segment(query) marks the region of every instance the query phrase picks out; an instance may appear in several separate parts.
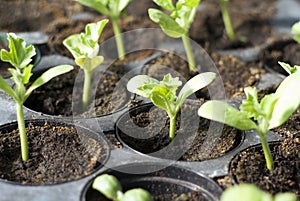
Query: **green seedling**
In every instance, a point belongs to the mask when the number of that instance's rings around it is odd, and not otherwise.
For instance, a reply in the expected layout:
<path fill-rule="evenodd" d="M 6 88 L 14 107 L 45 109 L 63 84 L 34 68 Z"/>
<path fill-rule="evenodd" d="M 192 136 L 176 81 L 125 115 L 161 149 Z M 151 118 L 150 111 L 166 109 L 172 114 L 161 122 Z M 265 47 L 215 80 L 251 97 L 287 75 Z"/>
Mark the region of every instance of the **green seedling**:
<path fill-rule="evenodd" d="M 290 66 L 290 64 L 283 62 L 278 62 L 283 69 L 289 74 L 291 74 L 295 73 L 300 72 L 300 66 L 296 65 L 292 66 L 294 67 Z"/>
<path fill-rule="evenodd" d="M 153 78 L 146 75 L 138 75 L 130 79 L 127 85 L 128 91 L 149 99 L 153 102 L 153 104 L 165 111 L 170 119 L 170 125 L 169 136 L 172 141 L 175 137 L 176 121 L 176 117 L 180 109 L 184 102 L 190 95 L 199 90 L 205 87 L 211 83 L 215 78 L 216 74 L 212 72 L 206 72 L 198 75 L 190 79 L 183 87 L 179 93 L 177 98 L 176 91 L 182 84 L 178 77 L 174 78 L 169 74 L 165 75 L 162 81 L 159 81 Z"/>
<path fill-rule="evenodd" d="M 96 23 L 91 23 L 86 25 L 85 29 L 85 33 L 74 34 L 66 38 L 63 42 L 64 46 L 71 52 L 75 60 L 75 62 L 84 72 L 84 82 L 82 98 L 82 102 L 84 109 L 88 104 L 89 98 L 89 94 L 91 82 L 91 78 L 93 70 L 101 64 L 104 60 L 103 56 L 98 56 L 99 50 L 100 48 L 98 42 L 104 27 L 108 23 L 107 19 L 100 21 Z"/>
<path fill-rule="evenodd" d="M 300 45 L 300 21 L 298 22 L 293 25 L 291 31 L 293 35 L 294 33 L 294 40 L 297 41 Z"/>
<path fill-rule="evenodd" d="M 101 14 L 109 16 L 112 22 L 117 48 L 120 61 L 121 60 L 123 60 L 125 55 L 125 50 L 123 40 L 121 34 L 121 29 L 118 23 L 118 21 L 120 18 L 122 12 L 128 5 L 132 0 L 81 0 L 75 0 L 78 2 L 83 5 L 87 6 L 98 11 Z"/>
<path fill-rule="evenodd" d="M 20 136 L 22 161 L 27 161 L 29 158 L 28 144 L 27 139 L 25 125 L 23 110 L 23 104 L 34 90 L 47 82 L 53 78 L 57 76 L 65 73 L 71 71 L 74 67 L 67 65 L 62 65 L 54 67 L 50 69 L 45 72 L 32 83 L 29 87 L 27 86 L 32 75 L 31 71 L 34 65 L 30 64 L 32 58 L 36 53 L 34 46 L 31 45 L 27 46 L 24 40 L 13 33 L 9 33 L 7 38 L 9 42 L 9 51 L 2 49 L 0 53 L 1 60 L 5 62 L 9 62 L 14 68 L 10 68 L 8 69 L 12 76 L 11 79 L 15 84 L 15 88 L 12 88 L 0 75 L 0 88 L 9 95 L 13 98 L 16 103 L 17 119 L 19 132 Z"/>
<path fill-rule="evenodd" d="M 122 187 L 120 183 L 117 178 L 111 175 L 105 174 L 103 174 L 95 178 L 92 185 L 93 188 L 101 193 L 107 198 L 114 201 L 153 201 L 151 194 L 147 191 L 143 189 L 139 188 L 132 189 L 127 191 L 124 194 L 122 191 Z"/>
<path fill-rule="evenodd" d="M 255 88 L 248 87 L 244 90 L 246 94 L 247 98 L 243 100 L 239 110 L 221 101 L 212 100 L 205 103 L 198 109 L 198 115 L 205 118 L 220 122 L 236 128 L 240 130 L 249 130 L 253 129 L 256 130 L 260 137 L 261 142 L 265 158 L 267 167 L 270 171 L 274 169 L 274 164 L 270 149 L 266 138 L 268 131 L 281 125 L 288 119 L 299 106 L 300 102 L 300 93 L 294 93 L 292 89 L 297 88 L 300 84 L 300 73 L 295 73 L 285 78 L 274 93 L 264 96 L 260 103 L 258 100 L 257 93 Z"/>
<path fill-rule="evenodd" d="M 222 16 L 225 28 L 228 36 L 230 40 L 235 40 L 236 37 L 235 34 L 231 21 L 231 20 L 228 8 L 229 0 L 219 0 L 219 3 L 221 8 Z"/>
<path fill-rule="evenodd" d="M 177 1 L 176 6 L 173 5 L 172 0 L 152 0 L 158 5 L 172 14 L 168 15 L 161 11 L 157 9 L 152 8 L 147 11 L 151 20 L 159 24 L 164 33 L 169 36 L 175 38 L 180 38 L 181 36 L 184 45 L 187 57 L 189 63 L 189 67 L 191 71 L 195 71 L 196 69 L 194 56 L 192 51 L 191 46 L 189 39 L 189 29 L 194 19 L 197 9 L 197 7 L 201 0 L 181 0 Z"/>
<path fill-rule="evenodd" d="M 228 188 L 222 193 L 221 197 L 221 201 L 297 201 L 297 197 L 295 194 L 287 192 L 285 193 L 278 193 L 274 196 L 269 193 L 262 190 L 253 184 L 248 184 L 244 183 L 246 184 L 241 184 L 233 186 Z"/>

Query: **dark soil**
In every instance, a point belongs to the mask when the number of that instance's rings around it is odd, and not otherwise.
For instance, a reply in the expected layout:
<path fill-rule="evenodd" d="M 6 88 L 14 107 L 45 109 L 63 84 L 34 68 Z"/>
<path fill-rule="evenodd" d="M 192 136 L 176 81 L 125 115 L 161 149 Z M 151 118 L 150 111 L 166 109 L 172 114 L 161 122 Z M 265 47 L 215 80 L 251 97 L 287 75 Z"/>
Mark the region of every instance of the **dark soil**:
<path fill-rule="evenodd" d="M 112 146 L 111 148 L 114 149 L 119 149 L 123 148 L 123 146 L 120 141 L 117 140 L 115 131 L 104 131 L 104 133 L 107 139 L 111 142 Z"/>
<path fill-rule="evenodd" d="M 24 184 L 55 184 L 75 180 L 88 175 L 95 171 L 101 164 L 98 162 L 104 152 L 105 148 L 93 138 L 89 137 L 87 133 L 77 133 L 76 128 L 64 125 L 55 125 L 46 123 L 43 125 L 34 125 L 30 123 L 26 129 L 29 145 L 29 160 L 26 162 L 22 162 L 20 152 L 20 142 L 18 130 L 9 131 L 11 130 L 1 131 L 0 146 L 0 173 L 1 179 L 12 181 Z"/>
<path fill-rule="evenodd" d="M 262 53 L 261 58 L 267 68 L 284 75 L 288 75 L 288 73 L 278 64 L 278 60 L 289 64 L 292 66 L 296 65 L 300 65 L 300 45 L 290 37 L 277 37 L 279 38 L 275 38 L 270 41 L 268 46 L 266 47 Z"/>
<path fill-rule="evenodd" d="M 261 188 L 273 194 L 280 192 L 291 192 L 295 193 L 300 197 L 300 179 L 299 175 L 300 165 L 300 143 L 294 140 L 287 139 L 282 142 L 271 145 L 271 151 L 273 156 L 275 168 L 273 171 L 269 171 L 266 167 L 265 161 L 263 153 L 261 146 L 255 148 L 251 148 L 244 151 L 237 155 L 233 160 L 230 167 L 230 171 L 232 175 L 234 180 L 238 183 L 251 183 L 255 184 Z"/>
<path fill-rule="evenodd" d="M 181 156 L 180 160 L 187 161 L 201 161 L 218 157 L 223 155 L 234 148 L 240 143 L 242 138 L 241 134 L 235 129 L 226 126 L 225 125 L 221 135 L 219 128 L 220 124 L 215 122 L 211 124 L 210 120 L 199 118 L 196 113 L 197 113 L 198 105 L 184 105 L 184 118 L 182 115 L 178 115 L 176 136 L 172 143 L 169 137 L 169 120 L 165 112 L 160 109 L 156 108 L 149 113 L 145 111 L 135 112 L 130 115 L 132 119 L 123 118 L 117 124 L 119 130 L 120 127 L 122 131 L 118 130 L 121 140 L 127 144 L 131 148 L 137 151 L 147 154 L 153 153 L 157 157 L 155 152 L 167 147 L 167 151 L 163 155 L 159 154 L 158 157 L 168 158 L 172 158 L 177 156 Z M 208 128 L 210 132 L 208 135 Z M 196 123 L 192 120 L 195 119 Z"/>
<path fill-rule="evenodd" d="M 229 49 L 240 48 L 259 45 L 265 42 L 268 37 L 272 34 L 270 23 L 270 20 L 275 12 L 274 2 L 277 0 L 268 0 L 264 1 L 256 0 L 249 1 L 231 0 L 229 3 L 229 11 L 231 16 L 232 22 L 237 38 L 235 41 L 230 41 L 226 33 L 223 22 L 219 4 L 217 0 L 208 0 L 200 3 L 200 8 L 197 13 L 191 28 L 190 33 L 191 38 L 195 40 L 201 44 L 210 52 L 216 49 Z M 243 42 L 238 39 L 245 38 L 247 42 Z"/>
<path fill-rule="evenodd" d="M 66 74 L 57 77 L 53 79 L 49 82 L 34 91 L 25 103 L 24 105 L 29 108 L 35 111 L 40 112 L 51 115 L 68 116 L 77 115 L 80 111 L 80 104 L 82 91 L 81 90 L 83 85 L 76 87 L 76 93 L 73 98 L 74 85 L 75 79 L 79 70 L 77 67 L 75 70 Z M 128 95 L 125 88 L 119 85 L 116 87 L 119 80 L 120 80 L 121 76 L 116 70 L 115 72 L 109 71 L 105 71 L 94 76 L 92 83 L 98 83 L 96 90 L 95 98 L 94 102 L 90 106 L 89 111 L 84 115 L 89 116 L 97 116 L 102 115 L 109 114 L 119 109 L 124 106 L 128 100 Z M 76 104 L 72 109 L 72 100 Z M 83 79 L 83 73 L 81 74 Z M 81 83 L 80 81 L 75 83 Z"/>

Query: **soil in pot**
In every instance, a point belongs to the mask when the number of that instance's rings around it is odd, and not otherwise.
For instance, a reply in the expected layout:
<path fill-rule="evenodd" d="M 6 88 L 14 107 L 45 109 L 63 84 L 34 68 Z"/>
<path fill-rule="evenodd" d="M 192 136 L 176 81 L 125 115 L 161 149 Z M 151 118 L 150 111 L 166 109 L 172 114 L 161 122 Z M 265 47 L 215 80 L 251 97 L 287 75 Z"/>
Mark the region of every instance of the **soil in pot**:
<path fill-rule="evenodd" d="M 259 82 L 261 75 L 267 72 L 261 67 L 263 66 L 261 62 L 245 62 L 241 61 L 235 57 L 228 55 L 221 55 L 216 53 L 212 53 L 211 57 L 222 79 L 225 88 L 226 98 L 233 98 L 239 96 L 244 95 L 243 88 L 250 86 L 255 87 Z M 156 78 L 161 80 L 165 74 L 170 73 L 173 77 L 176 76 L 181 78 L 180 80 L 184 83 L 192 77 L 196 75 L 196 72 L 190 72 L 188 66 L 187 62 L 178 54 L 170 52 L 162 56 L 155 59 L 148 64 L 145 69 L 145 74 Z M 207 90 L 202 90 L 196 93 L 196 97 L 202 97 L 209 98 Z M 217 90 L 216 95 L 220 94 L 220 98 L 224 98 L 222 96 L 223 92 Z M 213 88 L 214 83 L 210 84 Z M 221 89 L 223 88 L 215 87 L 217 89 Z"/>
<path fill-rule="evenodd" d="M 180 113 L 177 117 L 177 127 L 176 136 L 173 141 L 170 140 L 169 135 L 169 120 L 166 113 L 161 109 L 154 107 L 151 110 L 152 104 L 147 104 L 129 111 L 129 116 L 125 115 L 121 116 L 116 125 L 117 135 L 120 141 L 126 146 L 140 153 L 148 154 L 155 157 L 171 159 L 178 159 L 184 161 L 201 161 L 222 156 L 239 145 L 243 139 L 243 135 L 237 130 L 226 126 L 222 129 L 221 124 L 204 119 L 197 116 L 197 111 L 200 105 L 201 104 L 185 104 L 182 108 L 181 113 L 184 111 L 184 118 Z"/>
<path fill-rule="evenodd" d="M 80 110 L 80 108 L 72 108 L 72 101 L 75 103 L 80 103 L 82 94 L 81 90 L 83 85 L 80 86 L 77 94 L 73 97 L 74 84 L 79 68 L 76 69 L 66 74 L 54 78 L 49 82 L 41 87 L 35 90 L 24 104 L 27 107 L 35 111 L 44 113 L 45 114 L 61 116 L 68 116 L 77 115 L 77 113 L 72 113 Z M 109 69 L 103 72 L 95 72 L 94 82 L 91 83 L 97 83 L 97 89 L 95 95 L 95 99 L 86 113 L 85 116 L 95 115 L 97 116 L 109 114 L 116 111 L 122 107 L 124 107 L 129 98 L 127 93 L 125 87 L 116 87 L 116 86 L 122 75 L 122 69 L 118 68 L 114 69 L 110 68 L 112 71 L 109 70 Z M 93 110 L 88 110 L 91 108 Z"/>
<path fill-rule="evenodd" d="M 88 175 L 100 168 L 108 157 L 108 145 L 104 138 L 100 138 L 97 134 L 92 133 L 88 130 L 70 125 L 46 120 L 42 121 L 26 122 L 26 129 L 29 145 L 29 159 L 26 163 L 21 160 L 20 149 L 20 142 L 19 135 L 16 124 L 12 125 L 2 126 L 1 130 L 0 147 L 0 175 L 1 179 L 24 184 L 54 184 L 61 183 L 78 179 Z"/>
<path fill-rule="evenodd" d="M 148 173 L 140 174 L 135 173 L 141 171 L 137 169 L 143 168 L 142 172 L 160 166 L 146 163 L 142 165 L 141 164 L 133 165 L 134 164 L 125 165 L 121 169 L 111 170 L 103 172 L 112 175 L 118 178 L 123 187 L 124 192 L 127 190 L 134 188 L 143 188 L 150 192 L 155 201 L 164 201 L 168 200 L 177 201 L 213 201 L 218 199 L 222 191 L 218 185 L 207 177 L 204 176 L 185 169 L 174 166 L 170 166 L 163 168 L 155 169 Z M 87 186 L 83 193 L 83 201 L 108 201 L 102 194 L 91 188 L 91 181 Z M 126 168 L 130 168 L 129 172 Z"/>
<path fill-rule="evenodd" d="M 278 61 L 286 62 L 292 66 L 296 65 L 300 65 L 300 45 L 290 37 L 279 37 L 271 39 L 270 40 L 268 46 L 265 48 L 261 55 L 261 59 L 264 63 L 267 68 L 271 71 L 276 71 L 274 72 L 280 73 L 287 76 L 288 74 L 278 63 Z"/>
<path fill-rule="evenodd" d="M 257 0 L 247 1 L 231 0 L 228 7 L 234 29 L 236 33 L 237 39 L 233 41 L 230 41 L 226 33 L 218 0 L 213 0 L 209 1 L 205 1 L 201 2 L 193 24 L 190 31 L 191 38 L 198 42 L 210 52 L 211 52 L 217 49 L 232 49 L 260 45 L 265 42 L 268 37 L 272 34 L 272 28 L 270 25 L 271 20 L 276 11 L 275 4 L 276 0 L 269 0 L 263 1 Z M 238 39 L 242 37 L 246 37 L 246 43 Z"/>
<path fill-rule="evenodd" d="M 241 152 L 235 156 L 230 165 L 230 173 L 232 176 L 234 181 L 238 183 L 251 183 L 255 184 L 261 188 L 273 194 L 280 192 L 295 192 L 300 198 L 300 179 L 299 175 L 300 167 L 300 142 L 295 140 L 287 139 L 282 142 L 275 143 L 270 146 L 272 154 L 274 161 L 275 168 L 273 171 L 269 171 L 266 167 L 265 161 L 261 145 L 249 148 Z"/>

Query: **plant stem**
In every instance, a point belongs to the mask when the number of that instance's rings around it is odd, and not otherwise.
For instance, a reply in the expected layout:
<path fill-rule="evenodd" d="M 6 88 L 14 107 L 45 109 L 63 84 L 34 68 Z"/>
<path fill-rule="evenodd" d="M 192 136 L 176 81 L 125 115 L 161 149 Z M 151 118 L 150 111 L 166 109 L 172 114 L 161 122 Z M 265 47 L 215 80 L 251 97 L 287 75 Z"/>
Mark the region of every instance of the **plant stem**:
<path fill-rule="evenodd" d="M 175 137 L 176 123 L 176 116 L 172 117 L 170 117 L 170 123 L 169 136 L 172 141 Z"/>
<path fill-rule="evenodd" d="M 181 37 L 184 45 L 188 61 L 189 65 L 189 67 L 190 71 L 194 71 L 196 70 L 194 57 L 191 47 L 189 39 L 190 38 L 186 35 L 184 35 Z"/>
<path fill-rule="evenodd" d="M 120 28 L 118 22 L 118 18 L 111 17 L 112 21 L 112 22 L 114 33 L 117 46 L 118 55 L 120 60 L 123 60 L 124 59 L 125 51 L 122 37 Z"/>
<path fill-rule="evenodd" d="M 89 94 L 91 82 L 91 74 L 93 74 L 89 71 L 84 69 L 84 80 L 83 93 L 82 100 L 83 108 L 85 109 L 87 107 L 89 99 Z"/>
<path fill-rule="evenodd" d="M 227 34 L 230 40 L 234 40 L 236 38 L 234 30 L 232 25 L 230 16 L 228 10 L 228 6 L 229 0 L 219 0 L 220 5 L 222 14 L 223 20 Z"/>
<path fill-rule="evenodd" d="M 270 149 L 268 142 L 266 138 L 266 134 L 259 133 L 262 146 L 267 167 L 270 171 L 274 169 L 274 164 L 272 155 Z"/>
<path fill-rule="evenodd" d="M 16 106 L 17 112 L 17 119 L 19 132 L 20 136 L 21 150 L 21 152 L 22 159 L 25 163 L 29 158 L 28 143 L 26 133 L 24 117 L 23 112 L 23 104 L 19 103 L 18 102 Z"/>

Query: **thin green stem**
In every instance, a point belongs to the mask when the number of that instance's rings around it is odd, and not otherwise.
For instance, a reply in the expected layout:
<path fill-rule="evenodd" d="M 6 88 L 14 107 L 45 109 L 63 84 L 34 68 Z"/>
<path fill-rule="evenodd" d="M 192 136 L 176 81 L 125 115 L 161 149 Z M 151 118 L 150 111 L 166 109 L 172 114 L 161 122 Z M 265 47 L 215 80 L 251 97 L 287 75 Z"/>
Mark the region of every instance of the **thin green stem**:
<path fill-rule="evenodd" d="M 191 47 L 190 41 L 188 36 L 186 35 L 184 35 L 181 37 L 183 42 L 187 57 L 189 65 L 189 67 L 190 71 L 194 71 L 196 70 L 194 57 Z"/>
<path fill-rule="evenodd" d="M 274 164 L 272 155 L 270 149 L 268 142 L 266 138 L 266 133 L 261 133 L 259 132 L 261 142 L 264 154 L 264 155 L 266 162 L 267 167 L 270 171 L 274 169 Z"/>
<path fill-rule="evenodd" d="M 170 117 L 170 123 L 169 136 L 172 141 L 175 137 L 176 123 L 176 116 L 174 117 Z"/>
<path fill-rule="evenodd" d="M 125 50 L 122 37 L 120 27 L 118 23 L 118 18 L 111 18 L 112 20 L 112 22 L 114 33 L 117 46 L 118 55 L 120 60 L 124 60 Z"/>
<path fill-rule="evenodd" d="M 228 6 L 229 0 L 219 0 L 220 5 L 223 19 L 224 25 L 228 36 L 230 40 L 235 40 L 236 37 L 235 34 L 231 21 L 230 15 L 228 10 Z"/>
<path fill-rule="evenodd" d="M 84 109 L 87 107 L 89 99 L 89 94 L 91 82 L 91 76 L 92 72 L 90 72 L 84 69 L 84 82 L 83 91 L 82 102 Z"/>
<path fill-rule="evenodd" d="M 21 152 L 22 159 L 25 163 L 29 158 L 28 143 L 26 133 L 24 117 L 23 112 L 23 104 L 19 103 L 18 102 L 16 106 L 17 114 L 17 119 L 19 132 L 20 136 L 21 150 Z"/>

